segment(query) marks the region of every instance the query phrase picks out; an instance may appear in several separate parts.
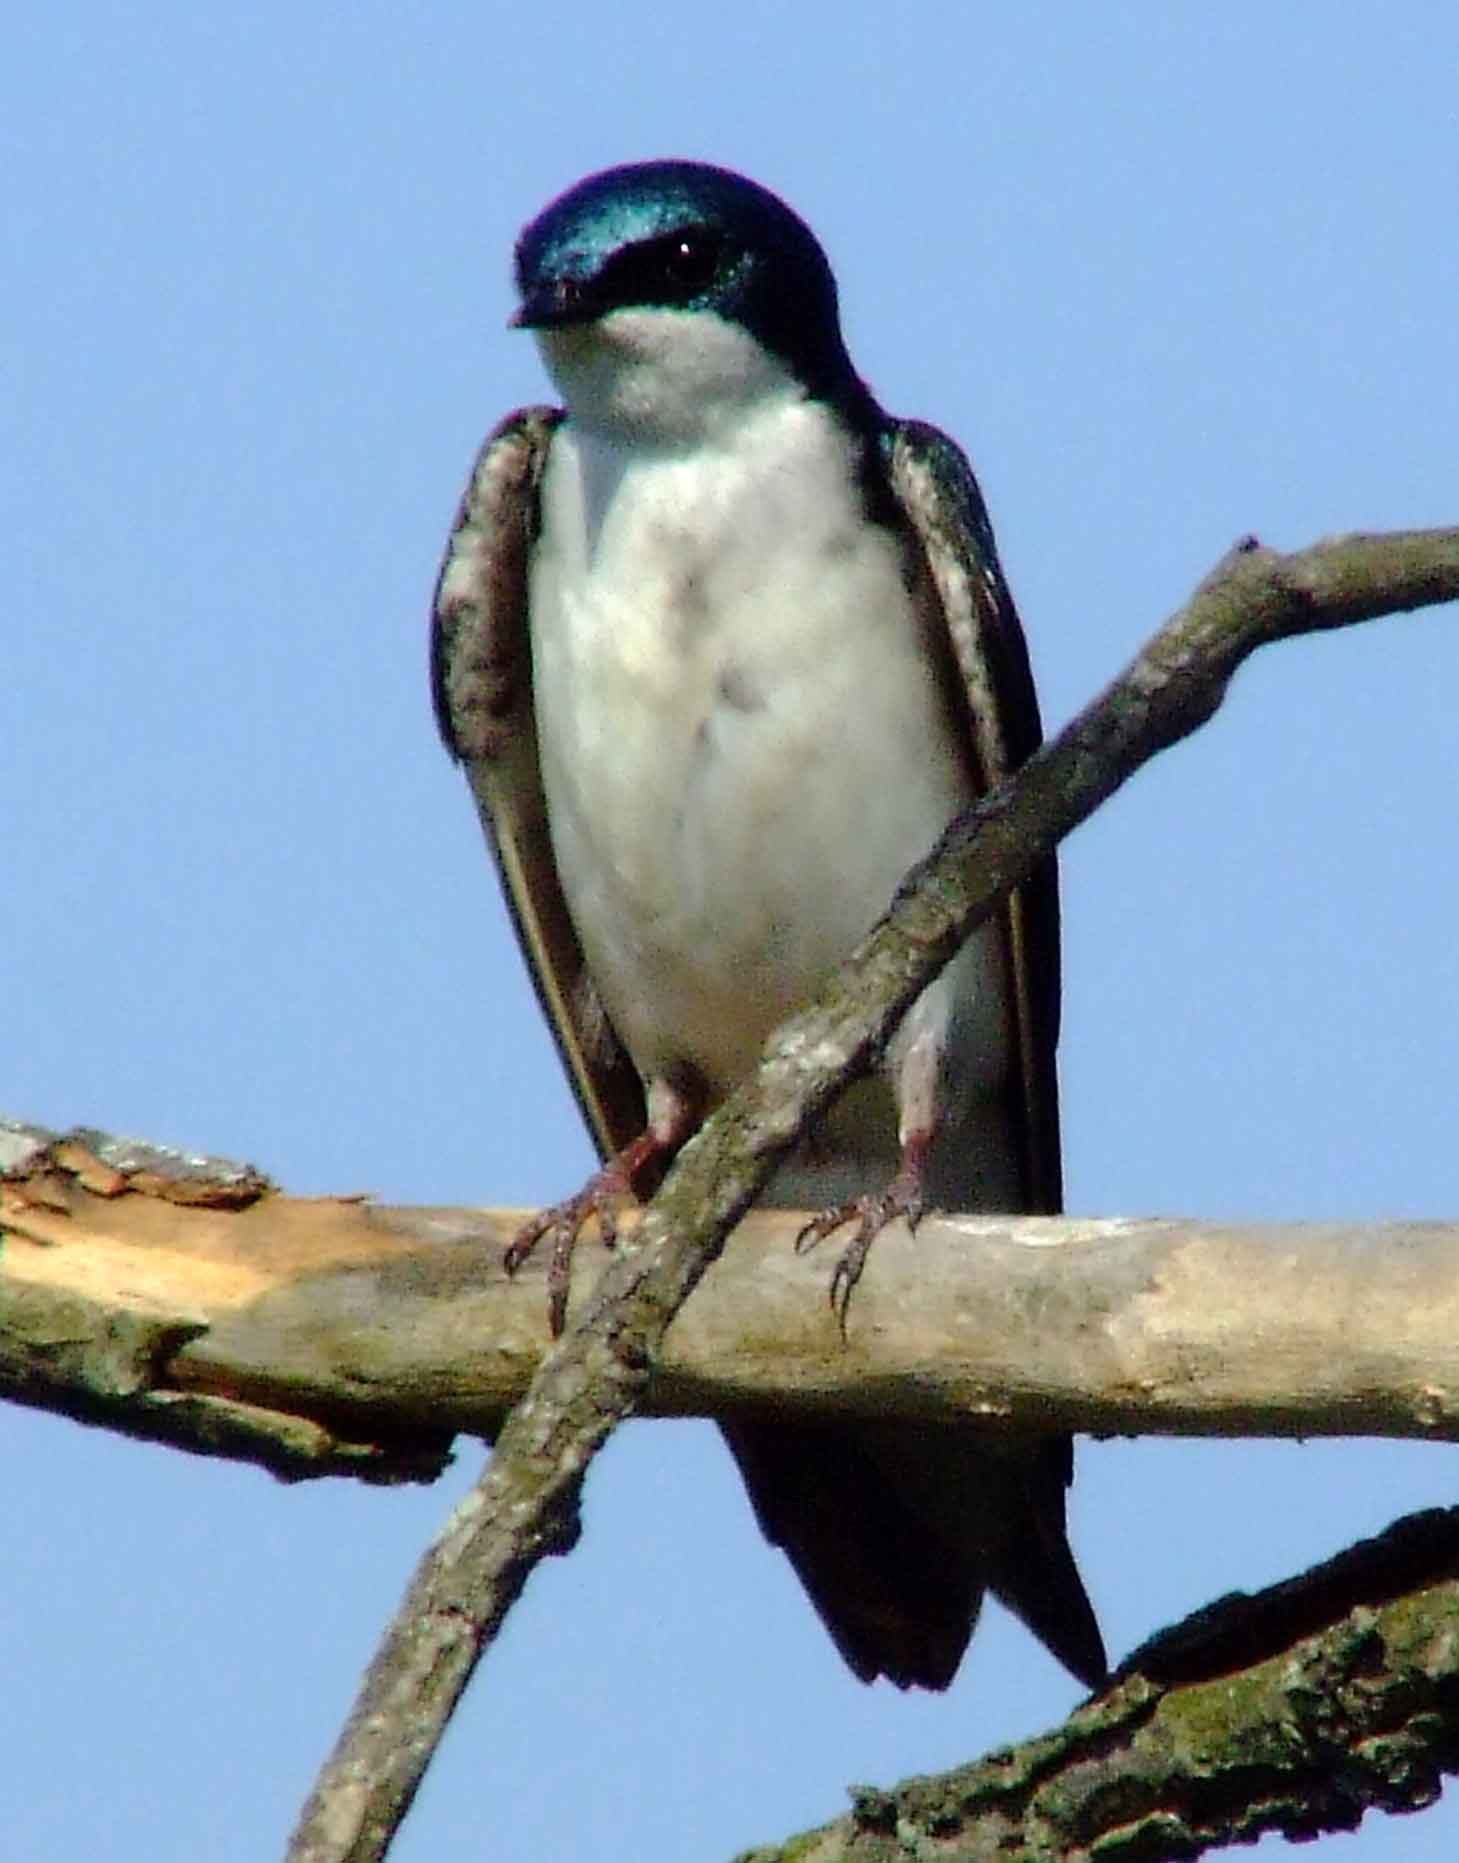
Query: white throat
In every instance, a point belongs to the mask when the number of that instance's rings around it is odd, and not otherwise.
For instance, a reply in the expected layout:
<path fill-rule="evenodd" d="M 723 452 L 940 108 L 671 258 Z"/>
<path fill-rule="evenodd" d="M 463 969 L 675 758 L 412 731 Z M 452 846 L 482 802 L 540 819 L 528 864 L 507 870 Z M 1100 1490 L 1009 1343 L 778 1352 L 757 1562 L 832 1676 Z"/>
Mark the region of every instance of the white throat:
<path fill-rule="evenodd" d="M 798 401 L 804 393 L 788 369 L 743 328 L 706 310 L 626 309 L 612 312 L 592 324 L 539 331 L 537 338 L 544 362 L 575 423 L 585 430 L 596 430 L 617 443 L 672 450 L 712 443 L 767 401 Z"/>

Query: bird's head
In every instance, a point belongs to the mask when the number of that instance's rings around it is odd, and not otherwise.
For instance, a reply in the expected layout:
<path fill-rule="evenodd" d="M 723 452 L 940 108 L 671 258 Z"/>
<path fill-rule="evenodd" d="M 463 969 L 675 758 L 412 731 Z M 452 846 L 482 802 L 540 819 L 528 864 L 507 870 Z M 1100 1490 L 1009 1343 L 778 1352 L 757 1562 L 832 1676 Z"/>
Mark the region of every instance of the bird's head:
<path fill-rule="evenodd" d="M 808 227 L 776 195 L 729 171 L 693 161 L 661 160 L 610 169 L 582 181 L 551 203 L 522 233 L 515 252 L 520 304 L 512 322 L 536 333 L 548 368 L 575 419 L 666 441 L 692 440 L 767 395 L 806 395 L 848 405 L 865 396 L 841 341 L 835 281 L 824 253 Z"/>

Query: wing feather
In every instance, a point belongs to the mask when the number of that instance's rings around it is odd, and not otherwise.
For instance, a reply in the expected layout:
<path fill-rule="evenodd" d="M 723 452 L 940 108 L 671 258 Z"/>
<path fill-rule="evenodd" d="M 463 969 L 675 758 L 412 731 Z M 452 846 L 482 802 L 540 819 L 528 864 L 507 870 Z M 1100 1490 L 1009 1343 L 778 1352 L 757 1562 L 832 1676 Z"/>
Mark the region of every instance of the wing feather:
<path fill-rule="evenodd" d="M 562 893 L 554 861 L 538 754 L 527 603 L 529 556 L 537 525 L 540 481 L 561 410 L 530 406 L 507 417 L 485 440 L 456 516 L 435 591 L 431 632 L 431 678 L 437 722 L 448 750 L 464 766 L 537 994 L 587 1123 L 603 1156 L 617 1150 L 644 1128 L 645 1112 L 640 1080 L 600 1006 Z"/>
<path fill-rule="evenodd" d="M 973 749 L 980 782 L 990 788 L 1023 763 L 1041 743 L 1041 723 L 1025 638 L 999 562 L 991 526 L 973 471 L 961 449 L 935 427 L 916 421 L 891 422 L 882 445 L 892 493 L 919 542 L 940 604 L 959 678 L 954 699 Z M 1060 953 L 1057 867 L 1052 857 L 1007 901 L 1006 924 L 1017 1029 L 1029 1213 L 1056 1213 L 1063 1206 L 1056 1067 L 1060 995 Z"/>

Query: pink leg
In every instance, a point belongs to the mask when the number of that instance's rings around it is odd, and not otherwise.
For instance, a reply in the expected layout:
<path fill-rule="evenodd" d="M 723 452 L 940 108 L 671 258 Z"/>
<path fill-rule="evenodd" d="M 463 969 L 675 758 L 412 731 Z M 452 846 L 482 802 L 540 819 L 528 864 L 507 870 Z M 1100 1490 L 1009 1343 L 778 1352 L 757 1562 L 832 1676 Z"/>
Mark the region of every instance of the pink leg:
<path fill-rule="evenodd" d="M 583 1227 L 595 1217 L 603 1244 L 613 1247 L 617 1234 L 615 1205 L 634 1194 L 634 1180 L 649 1163 L 673 1155 L 693 1131 L 700 1117 L 696 1100 L 665 1080 L 654 1080 L 648 1088 L 648 1124 L 645 1130 L 610 1158 L 589 1179 L 576 1194 L 544 1210 L 524 1224 L 503 1254 L 507 1275 L 516 1273 L 544 1237 L 552 1243 L 547 1272 L 549 1326 L 554 1337 L 561 1335 L 565 1322 L 573 1255 Z"/>
<path fill-rule="evenodd" d="M 851 1296 L 862 1274 L 875 1239 L 888 1224 L 902 1217 L 913 1231 L 925 1212 L 924 1183 L 927 1161 L 934 1135 L 932 1130 L 916 1130 L 903 1139 L 899 1170 L 882 1188 L 820 1211 L 802 1227 L 795 1242 L 798 1252 L 809 1249 L 846 1224 L 856 1223 L 855 1233 L 835 1265 L 829 1286 L 829 1298 L 844 1333 Z"/>
<path fill-rule="evenodd" d="M 900 1162 L 896 1173 L 881 1190 L 868 1192 L 818 1213 L 800 1230 L 796 1245 L 800 1251 L 814 1246 L 844 1224 L 855 1223 L 855 1233 L 833 1269 L 828 1295 L 844 1334 L 851 1296 L 864 1270 L 873 1243 L 884 1228 L 900 1216 L 913 1231 L 925 1212 L 924 1186 L 930 1152 L 941 1123 L 943 1023 L 933 1012 L 912 1035 L 898 1062 L 896 1082 L 899 1113 Z M 930 1005 L 926 997 L 912 1016 Z"/>

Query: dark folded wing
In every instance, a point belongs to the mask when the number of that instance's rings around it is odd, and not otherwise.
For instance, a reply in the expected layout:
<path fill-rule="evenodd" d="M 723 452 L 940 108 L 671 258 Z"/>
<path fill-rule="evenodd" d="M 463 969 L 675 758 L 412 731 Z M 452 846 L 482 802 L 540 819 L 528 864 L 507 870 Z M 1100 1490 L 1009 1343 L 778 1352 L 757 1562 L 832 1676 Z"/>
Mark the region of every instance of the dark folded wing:
<path fill-rule="evenodd" d="M 538 523 L 539 487 L 553 433 L 563 416 L 560 410 L 532 406 L 508 416 L 484 442 L 456 517 L 436 587 L 431 628 L 431 675 L 436 718 L 447 749 L 465 768 L 538 997 L 600 1153 L 615 1151 L 644 1128 L 644 1103 L 638 1077 L 600 1010 L 557 876 L 547 824 L 534 718 L 527 592 L 529 554 Z"/>
<path fill-rule="evenodd" d="M 892 421 L 883 436 L 883 455 L 893 496 L 919 541 L 941 605 L 957 674 L 953 696 L 984 787 L 992 787 L 1024 762 L 1041 743 L 1041 724 L 1025 639 L 1000 565 L 986 509 L 970 464 L 955 443 L 935 428 L 917 421 Z M 1057 1213 L 1063 1205 L 1056 1066 L 1060 995 L 1060 937 L 1056 862 L 1050 857 L 1008 901 L 1006 919 L 1019 1060 L 1019 1124 L 1025 1139 L 1026 1213 Z"/>
<path fill-rule="evenodd" d="M 952 662 L 951 698 L 982 788 L 990 788 L 1013 772 L 1040 746 L 1042 730 L 1025 638 L 999 562 L 987 511 L 970 465 L 955 443 L 935 428 L 916 421 L 890 422 L 881 442 L 891 493 L 920 545 L 939 600 Z M 1097 1687 L 1107 1666 L 1099 1630 L 1066 1541 L 1065 1498 L 1073 1473 L 1072 1438 L 1061 1434 L 1031 1446 L 1027 1456 L 1000 1458 L 967 1459 L 963 1478 L 1002 1496 L 994 1510 L 1002 1529 L 988 1536 L 981 1575 L 1080 1680 Z M 1008 899 L 1005 918 L 1018 1058 L 1013 1111 L 1022 1142 L 1025 1213 L 1058 1213 L 1063 1206 L 1056 1056 L 1060 1009 L 1060 938 L 1057 865 L 1051 856 Z"/>

